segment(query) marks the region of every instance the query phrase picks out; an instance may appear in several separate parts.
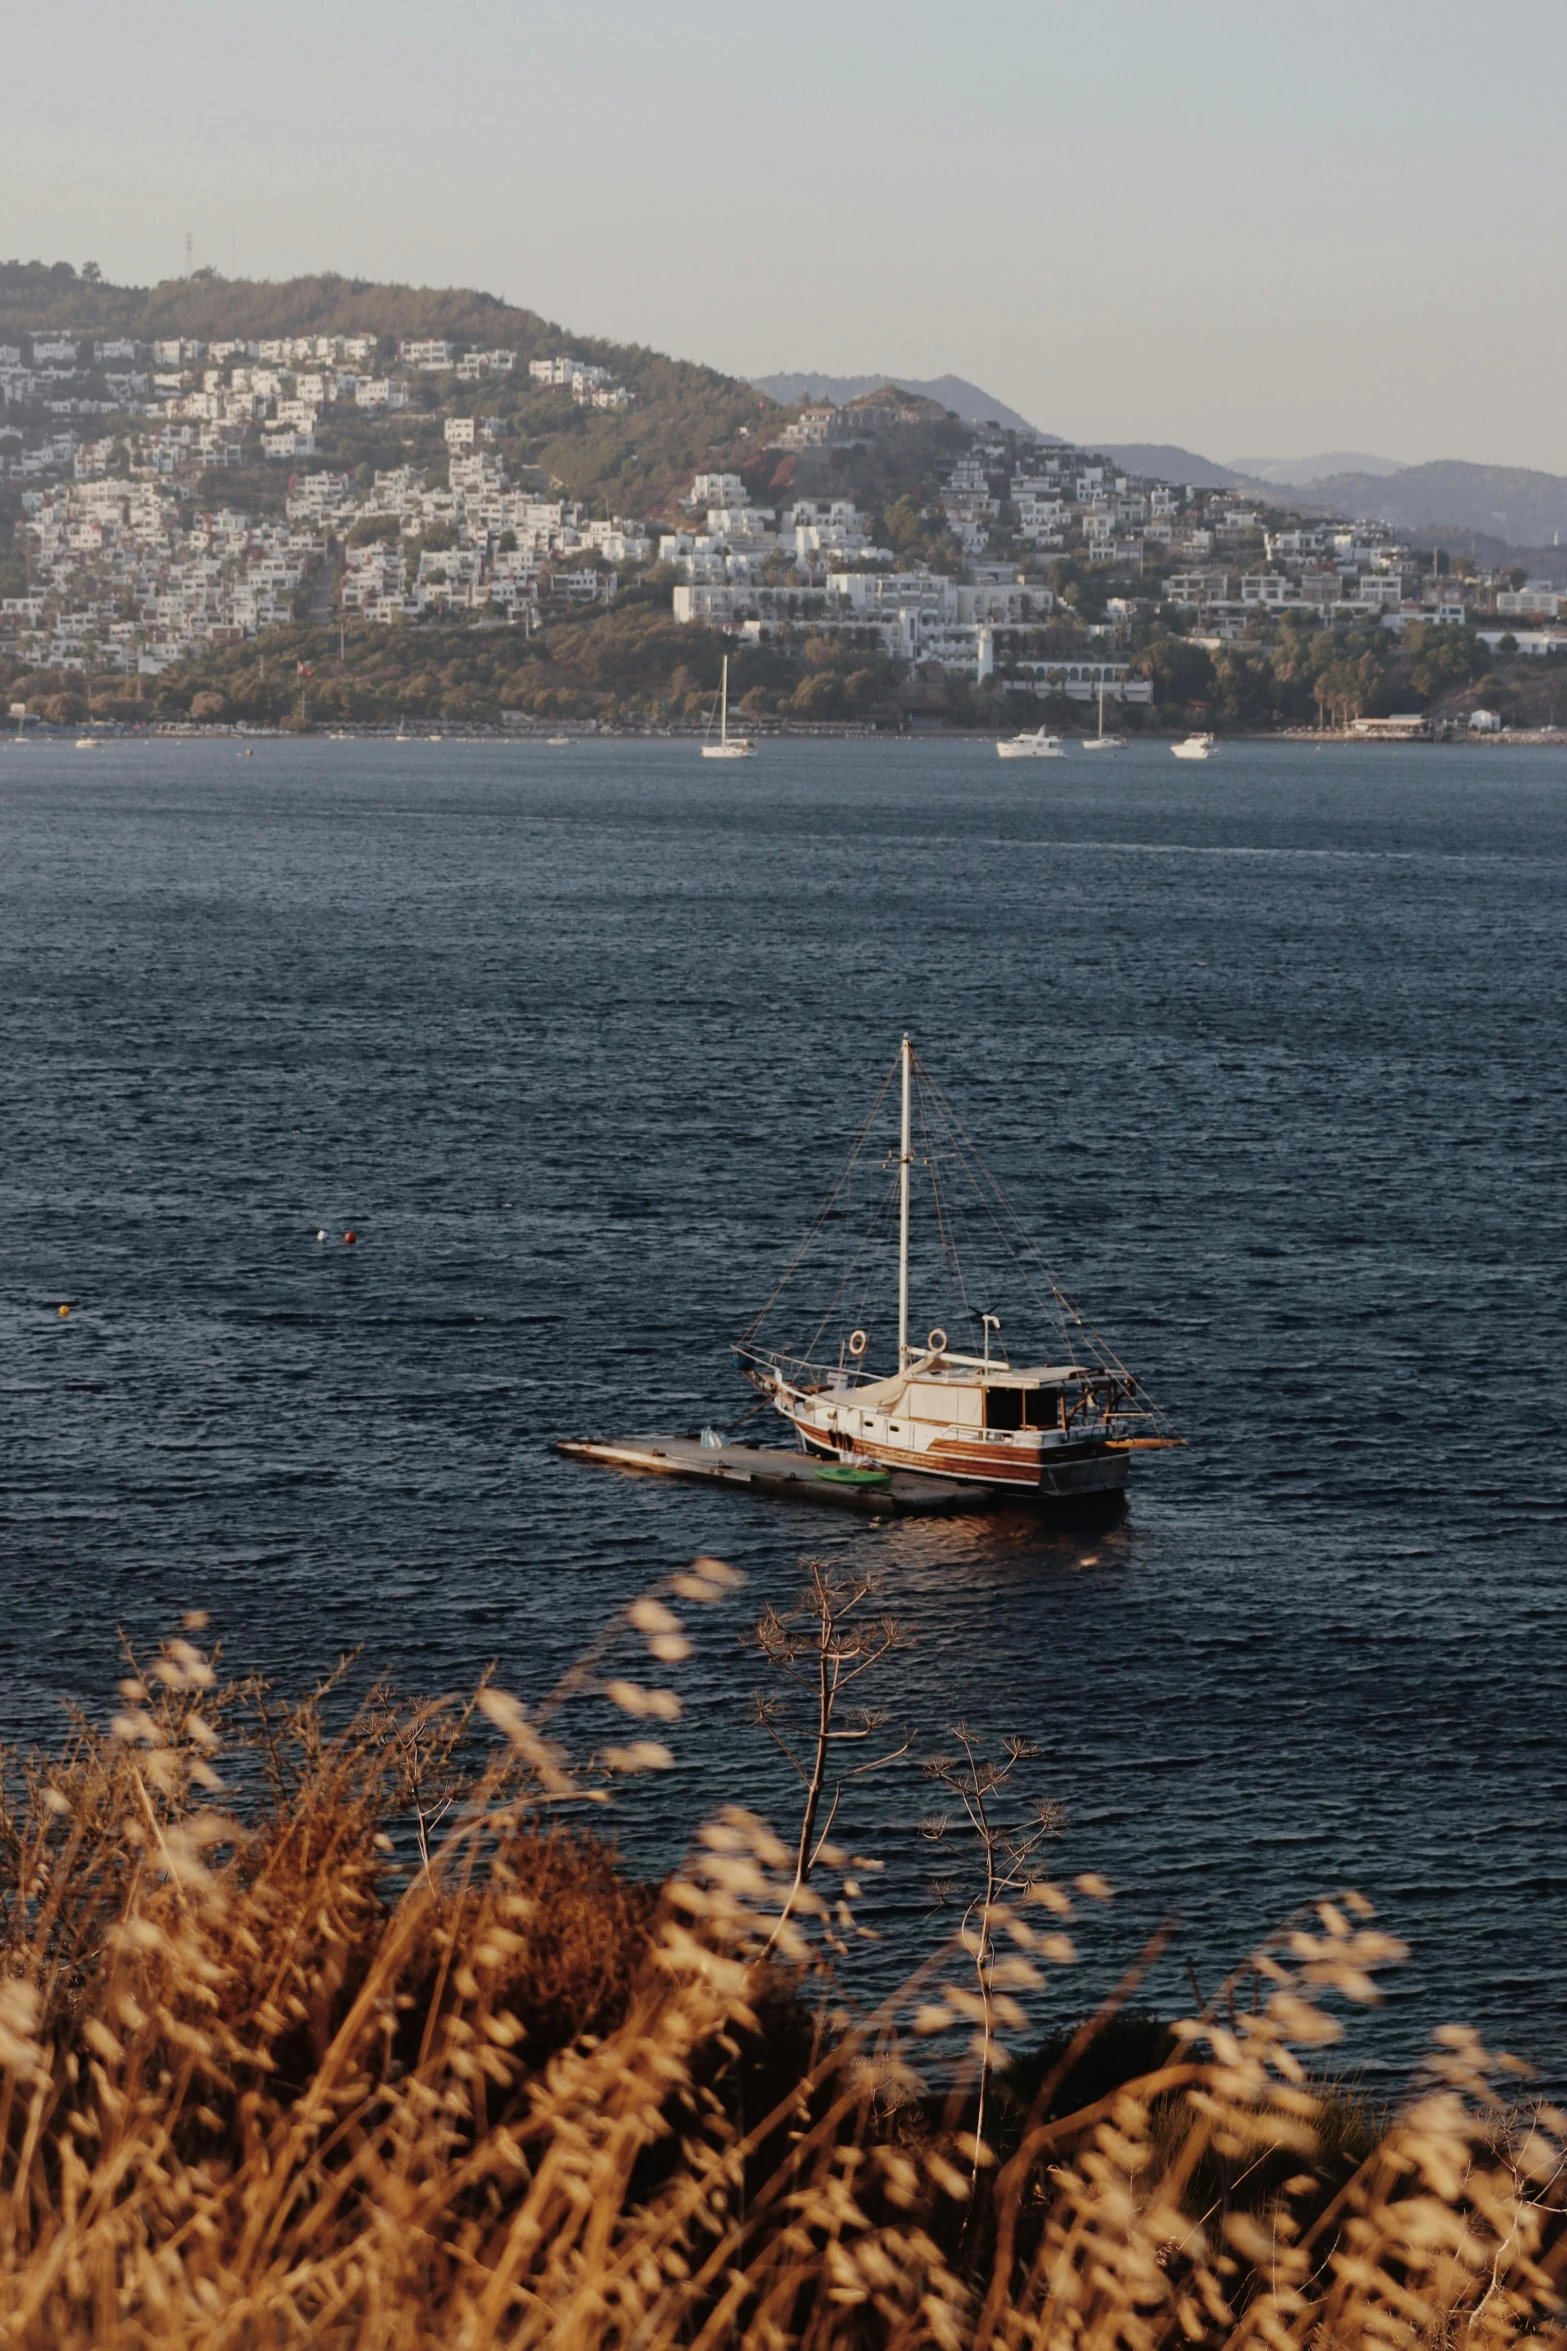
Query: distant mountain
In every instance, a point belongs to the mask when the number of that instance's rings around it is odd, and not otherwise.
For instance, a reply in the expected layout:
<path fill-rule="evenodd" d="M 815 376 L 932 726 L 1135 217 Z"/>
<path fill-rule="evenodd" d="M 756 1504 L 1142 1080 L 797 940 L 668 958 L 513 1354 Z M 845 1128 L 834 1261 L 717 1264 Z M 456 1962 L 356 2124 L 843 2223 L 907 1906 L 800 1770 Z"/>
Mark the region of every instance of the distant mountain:
<path fill-rule="evenodd" d="M 1109 458 L 1129 472 L 1180 485 L 1195 487 L 1228 487 L 1241 485 L 1242 476 L 1232 469 L 1179 446 L 1166 444 L 1112 444 L 1085 439 L 1081 445 Z"/>
<path fill-rule="evenodd" d="M 1237 472 L 1251 479 L 1278 486 L 1307 487 L 1332 476 L 1351 474 L 1384 477 L 1406 470 L 1401 462 L 1364 453 L 1339 451 L 1294 459 L 1260 458 L 1238 458 L 1230 462 Z"/>
<path fill-rule="evenodd" d="M 889 384 L 937 402 L 969 424 L 996 423 L 1053 442 L 1061 437 L 1041 432 L 1019 413 L 976 385 L 952 374 L 929 380 L 894 374 L 839 376 L 806 372 L 782 372 L 751 379 L 756 388 L 781 404 L 791 406 L 808 399 L 826 399 L 840 405 Z"/>
<path fill-rule="evenodd" d="M 1537 470 L 1441 461 L 1406 468 L 1391 476 L 1349 470 L 1311 484 L 1310 500 L 1350 515 L 1381 520 L 1397 530 L 1458 536 L 1479 534 L 1522 548 L 1551 546 L 1559 533 L 1567 534 L 1567 478 Z"/>

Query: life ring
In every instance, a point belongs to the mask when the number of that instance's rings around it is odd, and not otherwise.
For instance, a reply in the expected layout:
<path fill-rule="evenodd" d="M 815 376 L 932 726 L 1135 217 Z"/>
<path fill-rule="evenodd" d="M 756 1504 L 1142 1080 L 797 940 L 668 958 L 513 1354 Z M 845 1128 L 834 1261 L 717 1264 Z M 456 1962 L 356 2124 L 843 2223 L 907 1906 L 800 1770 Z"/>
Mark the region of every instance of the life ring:
<path fill-rule="evenodd" d="M 931 1353 L 940 1354 L 945 1352 L 948 1342 L 947 1332 L 937 1326 L 928 1333 L 927 1343 Z"/>
<path fill-rule="evenodd" d="M 848 1342 L 849 1353 L 856 1359 L 863 1357 L 868 1345 L 867 1336 L 863 1329 L 856 1329 L 850 1336 Z"/>

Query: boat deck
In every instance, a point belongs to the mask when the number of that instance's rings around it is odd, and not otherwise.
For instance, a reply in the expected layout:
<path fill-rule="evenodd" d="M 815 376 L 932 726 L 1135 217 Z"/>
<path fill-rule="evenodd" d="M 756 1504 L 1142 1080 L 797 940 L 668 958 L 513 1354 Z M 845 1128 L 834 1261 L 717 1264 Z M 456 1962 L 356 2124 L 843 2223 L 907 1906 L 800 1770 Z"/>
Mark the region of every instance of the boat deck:
<path fill-rule="evenodd" d="M 697 1438 L 655 1433 L 607 1440 L 575 1439 L 558 1441 L 553 1449 L 564 1455 L 628 1470 L 744 1487 L 798 1501 L 852 1510 L 869 1515 L 941 1515 L 991 1510 L 1006 1497 L 999 1489 L 975 1483 L 895 1472 L 883 1483 L 859 1486 L 819 1476 L 820 1463 L 804 1453 L 732 1443 L 706 1447 Z"/>

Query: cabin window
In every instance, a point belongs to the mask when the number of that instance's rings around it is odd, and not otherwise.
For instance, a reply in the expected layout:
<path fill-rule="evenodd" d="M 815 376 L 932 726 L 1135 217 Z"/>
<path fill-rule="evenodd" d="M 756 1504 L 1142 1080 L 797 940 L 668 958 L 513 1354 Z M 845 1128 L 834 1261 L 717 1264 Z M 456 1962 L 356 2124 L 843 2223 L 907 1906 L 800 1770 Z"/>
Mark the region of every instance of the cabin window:
<path fill-rule="evenodd" d="M 1028 1395 L 1028 1426 L 1041 1429 L 1056 1429 L 1062 1425 L 1061 1405 L 1062 1391 L 1057 1388 L 1035 1390 Z"/>
<path fill-rule="evenodd" d="M 1010 1387 L 987 1389 L 985 1393 L 985 1426 L 991 1430 L 1012 1431 L 1021 1430 L 1023 1422 L 1024 1390 Z"/>

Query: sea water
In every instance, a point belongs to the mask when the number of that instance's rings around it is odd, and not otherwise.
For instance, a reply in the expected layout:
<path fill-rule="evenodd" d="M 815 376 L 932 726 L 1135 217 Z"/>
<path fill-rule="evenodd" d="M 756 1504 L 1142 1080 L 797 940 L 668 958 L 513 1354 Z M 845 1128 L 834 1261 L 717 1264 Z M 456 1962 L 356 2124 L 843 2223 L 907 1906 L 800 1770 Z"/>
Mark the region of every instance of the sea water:
<path fill-rule="evenodd" d="M 1567 1128 L 1567 767 L 1559 752 L 1230 743 L 1210 766 L 1179 765 L 1160 747 L 1013 765 L 979 742 L 769 744 L 745 767 L 703 765 L 690 745 L 629 740 L 533 745 L 218 741 L 0 747 L 4 1151 L 0 1169 L 0 1725 L 12 1746 L 59 1736 L 63 1701 L 108 1711 L 123 1631 L 146 1647 L 186 1608 L 208 1608 L 228 1661 L 300 1690 L 346 1650 L 420 1694 L 467 1689 L 488 1664 L 524 1699 L 539 1695 L 623 1602 L 699 1551 L 729 1559 L 748 1580 L 725 1608 L 693 1616 L 671 1772 L 627 1788 L 613 1821 L 633 1866 L 669 1866 L 710 1809 L 737 1800 L 788 1824 L 798 1791 L 749 1713 L 764 1671 L 739 1636 L 766 1603 L 788 1604 L 807 1555 L 879 1580 L 904 1642 L 863 1691 L 912 1742 L 906 1762 L 851 1789 L 835 1835 L 886 1866 L 866 1883 L 856 1981 L 888 1983 L 940 1934 L 919 1758 L 970 1733 L 1035 1741 L 1015 1785 L 1065 1806 L 1057 1875 L 1100 1870 L 1117 1890 L 1046 1997 L 1046 2015 L 1078 2014 L 1163 1920 L 1174 1936 L 1141 1998 L 1176 2014 L 1303 1901 L 1349 1884 L 1413 1952 L 1346 2056 L 1391 2079 L 1453 2018 L 1565 2076 L 1564 1150 Z M 1110 1529 L 1056 1528 L 1023 1516 L 885 1524 L 589 1468 L 551 1453 L 556 1436 L 734 1423 L 748 1400 L 729 1353 L 808 1224 L 906 1028 L 1066 1285 L 1190 1440 L 1135 1464 L 1127 1515 Z M 615 1719 L 592 1699 L 560 1719 L 584 1753 Z"/>

